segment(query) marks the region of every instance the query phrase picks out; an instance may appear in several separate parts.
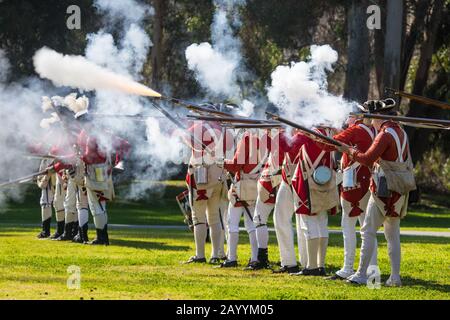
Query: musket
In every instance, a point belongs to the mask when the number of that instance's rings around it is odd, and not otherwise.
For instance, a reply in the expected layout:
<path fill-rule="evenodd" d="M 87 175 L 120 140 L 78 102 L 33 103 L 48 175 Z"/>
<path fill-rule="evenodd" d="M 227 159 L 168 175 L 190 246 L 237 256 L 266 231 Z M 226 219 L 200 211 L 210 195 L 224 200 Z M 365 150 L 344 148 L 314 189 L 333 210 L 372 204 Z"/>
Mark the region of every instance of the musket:
<path fill-rule="evenodd" d="M 297 129 L 301 131 L 311 138 L 315 140 L 320 140 L 320 142 L 337 147 L 343 146 L 342 145 L 342 144 L 336 140 L 305 127 L 299 124 L 293 122 L 274 114 L 267 112 L 266 113 L 267 115 L 273 119 Z"/>
<path fill-rule="evenodd" d="M 196 138 L 193 134 L 189 132 L 187 126 L 186 126 L 174 117 L 166 110 L 162 107 L 153 101 L 151 99 L 150 102 L 154 108 L 161 112 L 164 116 L 181 129 L 189 133 L 189 136 L 197 143 L 202 146 L 203 150 L 212 156 L 214 155 L 213 151 L 200 140 Z"/>
<path fill-rule="evenodd" d="M 440 128 L 443 129 L 450 129 L 450 121 L 448 120 L 437 119 L 423 118 L 408 117 L 391 115 L 373 114 L 360 114 L 361 117 L 369 119 L 373 119 L 390 120 L 400 122 L 406 124 L 406 125 L 411 124 L 419 124 L 435 126 L 436 129 Z"/>
<path fill-rule="evenodd" d="M 144 115 L 139 114 L 137 115 L 115 114 L 107 114 L 93 113 L 92 116 L 100 118 L 122 118 L 129 119 L 133 121 L 144 122 L 149 118 L 161 119 L 165 119 L 167 118 L 162 116 Z M 177 119 L 181 119 L 179 118 L 177 117 Z"/>
<path fill-rule="evenodd" d="M 268 123 L 256 124 L 237 124 L 225 123 L 223 126 L 227 128 L 242 129 L 276 129 L 284 127 L 281 125 L 283 124 L 272 124 Z"/>
<path fill-rule="evenodd" d="M 397 95 L 408 99 L 411 100 L 438 107 L 446 110 L 450 110 L 450 104 L 445 102 L 440 101 L 417 95 L 390 88 L 385 88 L 385 92 L 391 94 Z"/>
<path fill-rule="evenodd" d="M 19 183 L 20 184 L 27 182 L 41 175 L 45 175 L 52 166 L 41 171 L 28 175 L 24 177 L 18 178 L 14 180 L 11 180 L 7 182 L 4 182 L 0 184 L 0 188 L 10 185 Z"/>
<path fill-rule="evenodd" d="M 260 124 L 279 125 L 279 123 L 272 121 L 260 119 L 256 119 L 237 117 L 226 117 L 222 118 L 206 116 L 188 115 L 186 117 L 196 120 L 208 121 L 217 122 L 233 123 L 244 124 L 255 124 L 259 125 Z"/>
<path fill-rule="evenodd" d="M 233 115 L 229 113 L 212 109 L 206 108 L 194 103 L 188 102 L 175 98 L 163 96 L 160 97 L 156 99 L 159 99 L 164 100 L 172 103 L 178 105 L 182 106 L 190 110 L 200 114 L 211 114 L 216 115 L 220 117 L 232 117 Z"/>
<path fill-rule="evenodd" d="M 22 156 L 28 159 L 40 159 L 49 160 L 53 160 L 57 158 L 58 157 L 53 155 L 47 154 L 24 154 Z"/>

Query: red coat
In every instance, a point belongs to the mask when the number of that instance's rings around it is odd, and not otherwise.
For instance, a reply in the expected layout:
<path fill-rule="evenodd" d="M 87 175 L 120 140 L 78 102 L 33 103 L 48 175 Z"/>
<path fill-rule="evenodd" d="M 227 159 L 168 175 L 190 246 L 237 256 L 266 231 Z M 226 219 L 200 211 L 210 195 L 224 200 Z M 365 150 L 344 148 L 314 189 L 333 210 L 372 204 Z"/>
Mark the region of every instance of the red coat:
<path fill-rule="evenodd" d="M 82 130 L 77 139 L 77 144 L 80 149 L 81 154 L 81 158 L 86 165 L 94 164 L 98 164 L 105 163 L 107 159 L 107 156 L 104 150 L 100 150 L 100 148 L 95 137 L 93 136 L 89 136 L 85 130 Z"/>
<path fill-rule="evenodd" d="M 285 134 L 281 136 L 279 141 L 280 145 L 280 150 L 284 153 L 282 171 L 282 177 L 285 182 L 289 184 L 288 175 L 293 176 L 294 172 L 287 172 L 288 168 L 298 164 L 299 158 L 299 152 L 302 146 L 310 140 L 304 134 L 300 133 L 296 133 L 293 137 L 289 137 Z"/>
<path fill-rule="evenodd" d="M 196 121 L 188 130 L 190 138 L 184 140 L 192 150 L 192 158 L 197 161 L 202 159 L 208 153 L 201 144 L 202 143 L 207 147 L 209 151 L 215 153 L 217 151 L 217 144 L 222 140 L 222 150 L 218 149 L 223 153 L 221 154 L 225 157 L 226 153 L 234 147 L 234 138 L 228 130 L 225 131 L 225 135 L 222 139 L 223 134 L 223 129 L 219 123 L 213 122 Z M 189 172 L 186 175 L 186 183 L 195 189 L 196 188 L 195 181 L 190 177 Z"/>
<path fill-rule="evenodd" d="M 262 171 L 261 176 L 258 182 L 263 188 L 267 190 L 269 194 L 274 195 L 264 202 L 270 204 L 274 204 L 276 200 L 275 194 L 276 194 L 275 190 L 272 184 L 271 175 L 281 169 L 284 159 L 284 153 L 281 147 L 280 143 L 280 139 L 285 139 L 284 135 L 287 134 L 284 132 L 279 132 L 272 137 L 268 143 L 270 143 L 270 153 L 266 163 Z"/>
<path fill-rule="evenodd" d="M 376 134 L 376 130 L 363 124 L 361 120 L 333 137 L 334 139 L 356 148 L 363 152 L 367 151 L 370 147 Z M 371 173 L 370 169 L 366 165 L 361 165 L 357 171 L 357 175 L 356 180 L 359 185 L 359 188 L 348 190 L 344 190 L 341 186 L 341 197 L 352 204 L 352 209 L 349 215 L 350 217 L 359 216 L 363 211 L 363 209 L 359 207 L 359 201 L 367 194 L 370 185 Z M 342 170 L 343 170 L 351 166 L 354 162 L 345 152 L 342 157 Z M 318 145 L 323 149 L 329 151 L 334 151 L 335 147 L 319 143 Z M 372 133 L 372 137 L 369 133 L 368 130 Z"/>
<path fill-rule="evenodd" d="M 315 162 L 323 151 L 322 149 L 315 141 L 308 137 L 303 135 L 303 144 L 299 154 L 299 161 L 297 161 L 297 167 L 295 171 L 295 175 L 292 180 L 292 184 L 293 192 L 295 192 L 299 199 L 298 203 L 295 204 L 296 212 L 298 214 L 316 215 L 318 212 L 310 212 L 309 196 L 309 192 L 307 180 L 304 179 L 301 168 L 301 161 L 306 161 L 306 153 L 313 164 Z M 323 156 L 318 165 L 319 166 L 326 166 L 333 170 L 335 169 L 335 163 L 331 152 L 327 151 Z M 325 129 L 315 129 L 324 135 L 328 135 Z M 331 214 L 336 214 L 336 208 L 332 208 Z"/>
<path fill-rule="evenodd" d="M 255 134 L 248 132 L 246 132 L 242 138 L 238 145 L 234 156 L 232 160 L 225 160 L 224 167 L 225 169 L 236 176 L 237 182 L 240 178 L 241 172 L 247 174 L 251 173 L 257 166 L 261 167 L 261 158 L 264 157 L 264 152 L 267 150 L 260 150 L 260 141 L 259 137 Z M 259 173 L 262 168 L 258 171 Z"/>
<path fill-rule="evenodd" d="M 247 131 L 239 142 L 233 159 L 229 160 L 225 160 L 224 167 L 226 170 L 235 175 L 235 181 L 241 181 L 241 174 L 251 174 L 258 175 L 262 170 L 263 162 L 265 162 L 263 158 L 267 157 L 267 149 L 264 147 L 261 148 L 262 144 L 258 135 Z M 236 202 L 233 206 L 238 207 L 243 206 L 243 202 Z M 255 178 L 255 185 L 257 182 Z"/>
<path fill-rule="evenodd" d="M 397 123 L 391 121 L 387 121 L 382 124 L 380 131 L 374 140 L 374 142 L 366 152 L 357 149 L 353 149 L 350 154 L 351 158 L 368 167 L 372 167 L 380 158 L 387 161 L 396 161 L 398 157 L 398 153 L 396 143 L 393 137 L 385 130 L 388 128 L 393 128 L 399 137 L 401 144 L 407 137 Z M 386 215 L 389 216 L 398 217 L 399 213 L 395 212 L 395 203 L 400 199 L 401 195 L 393 191 L 391 197 L 378 197 L 385 205 Z M 370 189 L 372 193 L 376 193 L 376 187 L 375 182 L 371 179 Z M 403 154 L 403 159 L 406 160 L 408 156 L 408 144 Z"/>

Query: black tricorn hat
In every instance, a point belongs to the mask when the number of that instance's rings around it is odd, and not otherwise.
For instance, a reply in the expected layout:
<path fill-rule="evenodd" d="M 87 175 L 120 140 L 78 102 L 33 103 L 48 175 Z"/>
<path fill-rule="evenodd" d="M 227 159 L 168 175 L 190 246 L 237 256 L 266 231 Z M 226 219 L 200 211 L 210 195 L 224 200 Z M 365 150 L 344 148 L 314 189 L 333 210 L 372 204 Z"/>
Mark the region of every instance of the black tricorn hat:
<path fill-rule="evenodd" d="M 367 111 L 368 113 L 377 114 L 384 114 L 392 112 L 396 105 L 396 103 L 394 99 L 388 98 L 390 99 L 382 100 L 369 100 L 364 103 L 364 107 Z"/>

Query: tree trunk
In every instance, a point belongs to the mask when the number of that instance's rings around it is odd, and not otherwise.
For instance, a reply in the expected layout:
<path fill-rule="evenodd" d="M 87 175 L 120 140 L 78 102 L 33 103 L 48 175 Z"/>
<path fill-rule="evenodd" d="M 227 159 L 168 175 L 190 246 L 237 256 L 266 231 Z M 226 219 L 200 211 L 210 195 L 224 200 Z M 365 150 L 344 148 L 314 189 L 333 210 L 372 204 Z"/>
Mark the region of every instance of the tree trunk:
<path fill-rule="evenodd" d="M 386 19 L 385 15 L 382 10 L 381 21 L 381 29 L 374 29 L 374 50 L 373 48 L 374 55 L 375 67 L 376 77 L 376 81 L 379 97 L 380 99 L 383 95 L 384 90 L 383 87 L 384 52 L 385 44 L 385 33 Z M 386 8 L 386 0 L 380 0 L 379 4 L 381 8 Z"/>
<path fill-rule="evenodd" d="M 413 93 L 417 95 L 422 95 L 427 84 L 429 71 L 434 50 L 434 45 L 436 41 L 437 33 L 442 17 L 442 13 L 445 0 L 435 0 L 433 7 L 432 12 L 427 21 L 424 37 L 424 41 L 421 46 L 420 51 L 420 57 L 418 66 L 415 77 L 413 88 Z M 407 131 L 412 145 L 411 151 L 414 163 L 415 162 L 420 159 L 423 154 L 427 149 L 429 145 L 428 138 L 432 131 L 428 129 L 427 130 L 414 128 L 409 127 Z M 407 115 L 413 117 L 427 116 L 427 113 L 432 111 L 431 107 L 415 102 L 411 102 L 409 111 Z"/>
<path fill-rule="evenodd" d="M 370 49 L 368 30 L 366 23 L 366 10 L 368 5 L 366 0 L 352 0 L 352 1 L 348 14 L 348 61 L 344 94 L 345 98 L 363 103 L 367 100 L 369 87 L 370 75 L 369 53 Z"/>
<path fill-rule="evenodd" d="M 161 90 L 161 82 L 164 54 L 163 56 L 164 48 L 164 16 L 166 15 L 167 7 L 167 0 L 153 0 L 152 3 L 154 9 L 153 26 L 153 40 L 152 38 L 153 45 L 151 53 L 151 58 L 152 74 L 151 78 L 152 86 L 157 90 Z"/>
<path fill-rule="evenodd" d="M 431 0 L 418 0 L 416 7 L 414 11 L 414 21 L 413 21 L 409 32 L 405 39 L 405 43 L 403 51 L 402 64 L 402 70 L 399 89 L 403 91 L 406 82 L 409 68 L 412 57 L 413 56 L 416 44 L 421 39 L 421 35 L 425 21 L 425 17 L 426 17 Z"/>
<path fill-rule="evenodd" d="M 387 1 L 387 9 L 386 26 L 385 39 L 384 62 L 383 87 L 399 88 L 401 71 L 401 52 L 402 46 L 403 24 L 403 0 Z"/>

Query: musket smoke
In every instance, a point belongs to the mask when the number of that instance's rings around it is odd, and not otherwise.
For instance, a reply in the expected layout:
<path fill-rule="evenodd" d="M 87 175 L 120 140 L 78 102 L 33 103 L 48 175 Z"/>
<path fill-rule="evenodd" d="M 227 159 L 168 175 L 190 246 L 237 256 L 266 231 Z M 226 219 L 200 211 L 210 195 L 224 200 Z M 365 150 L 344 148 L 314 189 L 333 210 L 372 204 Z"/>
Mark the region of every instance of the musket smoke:
<path fill-rule="evenodd" d="M 239 7 L 245 5 L 246 0 L 215 0 L 214 4 L 216 8 L 211 27 L 211 38 L 212 44 L 205 42 L 198 44 L 192 44 L 186 50 L 185 55 L 188 62 L 189 69 L 193 71 L 198 82 L 207 92 L 207 95 L 215 99 L 227 98 L 240 104 L 244 104 L 243 93 L 239 84 L 244 80 L 248 80 L 249 73 L 243 65 L 241 49 L 242 45 L 240 40 L 234 31 L 241 26 L 241 22 L 239 12 Z M 242 111 L 242 115 L 252 115 L 254 104 L 247 100 Z"/>
<path fill-rule="evenodd" d="M 160 94 L 145 86 L 134 81 L 126 76 L 120 75 L 101 67 L 81 56 L 64 55 L 45 47 L 37 51 L 33 59 L 36 71 L 42 78 L 51 80 L 55 86 L 65 86 L 89 91 L 96 90 L 115 90 L 130 94 L 154 97 L 160 97 Z"/>
<path fill-rule="evenodd" d="M 353 109 L 355 104 L 345 100 L 340 96 L 333 95 L 328 92 L 327 71 L 333 71 L 332 67 L 338 58 L 338 53 L 328 45 L 319 46 L 313 45 L 311 48 L 311 55 L 307 61 L 293 62 L 287 66 L 278 66 L 271 76 L 271 84 L 267 89 L 267 95 L 270 101 L 276 105 L 280 110 L 281 114 L 303 125 L 308 127 L 321 124 L 326 124 L 336 127 L 340 127 L 347 116 Z"/>

